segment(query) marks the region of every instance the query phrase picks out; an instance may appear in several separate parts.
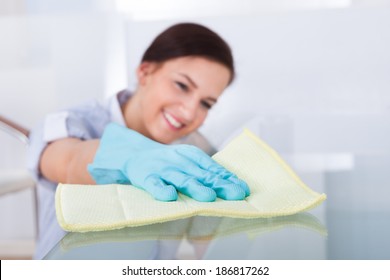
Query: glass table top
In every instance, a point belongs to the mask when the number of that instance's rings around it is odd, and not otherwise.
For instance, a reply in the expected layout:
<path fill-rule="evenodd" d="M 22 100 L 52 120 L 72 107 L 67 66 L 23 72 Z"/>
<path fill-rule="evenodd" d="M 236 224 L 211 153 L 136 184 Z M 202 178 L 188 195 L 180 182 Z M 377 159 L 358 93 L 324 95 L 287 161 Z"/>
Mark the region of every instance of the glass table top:
<path fill-rule="evenodd" d="M 319 219 L 311 213 L 301 213 L 287 217 L 281 217 L 265 219 L 244 219 L 205 217 L 197 217 L 151 225 L 110 231 L 81 233 L 67 233 L 46 256 L 45 259 L 390 259 L 390 213 L 362 213 L 334 212 L 327 213 L 325 220 Z"/>
<path fill-rule="evenodd" d="M 58 243 L 50 250 L 45 259 L 206 259 L 317 259 L 349 259 L 353 260 L 390 259 L 390 156 L 355 156 L 351 167 L 338 170 L 321 170 L 299 171 L 301 178 L 316 191 L 327 193 L 327 200 L 319 206 L 309 211 L 289 216 L 257 219 L 242 219 L 223 217 L 205 217 L 199 216 L 157 224 L 109 231 L 80 233 L 66 233 Z"/>

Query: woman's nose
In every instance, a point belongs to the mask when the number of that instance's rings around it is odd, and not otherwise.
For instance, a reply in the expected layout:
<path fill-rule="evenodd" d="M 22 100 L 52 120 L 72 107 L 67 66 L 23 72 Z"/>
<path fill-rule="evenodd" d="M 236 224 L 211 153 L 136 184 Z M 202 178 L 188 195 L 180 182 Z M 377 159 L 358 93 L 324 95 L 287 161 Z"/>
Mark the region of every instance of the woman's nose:
<path fill-rule="evenodd" d="M 190 122 L 194 120 L 196 117 L 199 102 L 195 99 L 197 98 L 190 98 L 192 99 L 188 99 L 182 102 L 181 107 L 182 115 L 186 122 Z"/>

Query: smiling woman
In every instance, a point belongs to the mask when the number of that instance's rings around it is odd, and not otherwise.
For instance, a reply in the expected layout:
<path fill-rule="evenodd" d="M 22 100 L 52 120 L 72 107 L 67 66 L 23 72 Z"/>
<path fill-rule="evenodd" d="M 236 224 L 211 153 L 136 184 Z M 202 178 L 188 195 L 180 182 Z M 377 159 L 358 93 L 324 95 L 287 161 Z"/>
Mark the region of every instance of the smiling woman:
<path fill-rule="evenodd" d="M 155 38 L 144 54 L 137 70 L 138 88 L 134 97 L 128 103 L 125 108 L 124 114 L 127 126 L 158 142 L 169 143 L 193 132 L 203 123 L 207 115 L 207 111 L 215 104 L 225 88 L 231 83 L 234 77 L 234 66 L 232 54 L 229 46 L 219 35 L 207 28 L 197 24 L 185 23 L 175 25 L 167 29 Z"/>
<path fill-rule="evenodd" d="M 31 132 L 30 153 L 30 166 L 39 181 L 38 191 L 40 204 L 40 241 L 45 239 L 46 229 L 53 226 L 58 228 L 54 207 L 54 194 L 58 183 L 93 184 L 129 184 L 145 190 L 157 200 L 166 201 L 176 200 L 179 192 L 199 201 L 213 202 L 217 197 L 227 200 L 241 200 L 250 194 L 247 184 L 211 159 L 212 149 L 210 143 L 196 131 L 206 119 L 208 112 L 218 100 L 226 87 L 231 83 L 234 77 L 234 67 L 232 53 L 227 43 L 216 33 L 204 26 L 191 23 L 182 23 L 170 27 L 156 37 L 144 54 L 137 69 L 137 86 L 134 91 L 124 90 L 102 103 L 95 101 L 60 112 L 48 115 L 41 126 Z"/>

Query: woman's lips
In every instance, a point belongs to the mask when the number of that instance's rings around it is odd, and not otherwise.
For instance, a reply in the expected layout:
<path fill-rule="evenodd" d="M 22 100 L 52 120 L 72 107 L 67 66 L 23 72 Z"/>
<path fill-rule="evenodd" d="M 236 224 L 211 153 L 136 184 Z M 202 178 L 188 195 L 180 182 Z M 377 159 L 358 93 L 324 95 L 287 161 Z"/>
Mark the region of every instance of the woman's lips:
<path fill-rule="evenodd" d="M 164 111 L 163 114 L 164 118 L 165 118 L 169 125 L 175 129 L 179 129 L 183 127 L 184 125 L 184 124 L 180 122 L 174 117 L 170 114 Z"/>

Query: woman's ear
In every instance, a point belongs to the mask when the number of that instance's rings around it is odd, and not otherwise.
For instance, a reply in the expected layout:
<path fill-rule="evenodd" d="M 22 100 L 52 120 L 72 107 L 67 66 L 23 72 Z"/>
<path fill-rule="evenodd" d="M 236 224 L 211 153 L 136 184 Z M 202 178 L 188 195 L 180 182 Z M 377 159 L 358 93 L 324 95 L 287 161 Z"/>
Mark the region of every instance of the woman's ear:
<path fill-rule="evenodd" d="M 137 68 L 136 72 L 139 86 L 140 85 L 144 85 L 147 77 L 150 74 L 154 71 L 156 67 L 156 63 L 148 62 L 142 62 Z"/>

